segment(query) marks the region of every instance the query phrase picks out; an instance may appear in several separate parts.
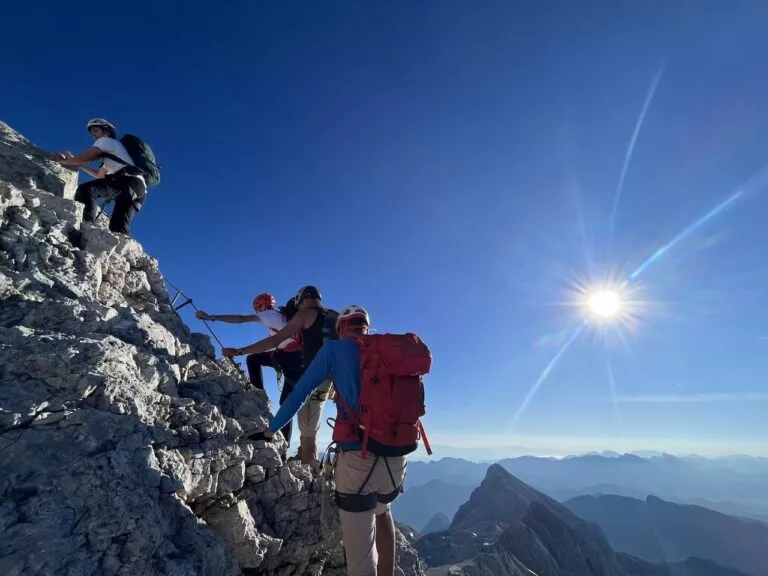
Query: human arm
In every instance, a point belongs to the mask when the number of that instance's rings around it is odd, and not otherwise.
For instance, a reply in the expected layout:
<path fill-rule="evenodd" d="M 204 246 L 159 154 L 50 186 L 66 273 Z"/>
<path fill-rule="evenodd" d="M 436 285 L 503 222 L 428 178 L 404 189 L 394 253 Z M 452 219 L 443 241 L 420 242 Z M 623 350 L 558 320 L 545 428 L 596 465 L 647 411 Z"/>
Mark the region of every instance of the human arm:
<path fill-rule="evenodd" d="M 333 349 L 327 342 L 322 347 L 296 384 L 292 392 L 281 405 L 269 428 L 265 433 L 266 438 L 268 432 L 273 435 L 278 430 L 282 429 L 293 417 L 304 404 L 312 392 L 326 380 L 331 372 Z"/>
<path fill-rule="evenodd" d="M 210 321 L 220 321 L 228 323 L 238 324 L 252 322 L 260 323 L 261 319 L 257 314 L 245 315 L 214 315 L 208 314 L 202 310 L 198 310 L 195 315 L 198 319 Z"/>
<path fill-rule="evenodd" d="M 53 157 L 57 162 L 65 166 L 81 167 L 88 163 L 102 157 L 103 152 L 99 147 L 92 146 L 80 154 L 72 156 L 65 154 L 55 154 Z"/>
<path fill-rule="evenodd" d="M 243 348 L 223 348 L 221 353 L 225 356 L 235 356 L 265 352 L 276 347 L 285 340 L 293 336 L 302 330 L 317 312 L 311 309 L 305 309 L 298 312 L 280 331 L 275 334 Z"/>
<path fill-rule="evenodd" d="M 98 170 L 94 170 L 88 166 L 84 165 L 79 168 L 96 179 L 104 178 L 107 174 L 106 168 L 102 167 Z"/>

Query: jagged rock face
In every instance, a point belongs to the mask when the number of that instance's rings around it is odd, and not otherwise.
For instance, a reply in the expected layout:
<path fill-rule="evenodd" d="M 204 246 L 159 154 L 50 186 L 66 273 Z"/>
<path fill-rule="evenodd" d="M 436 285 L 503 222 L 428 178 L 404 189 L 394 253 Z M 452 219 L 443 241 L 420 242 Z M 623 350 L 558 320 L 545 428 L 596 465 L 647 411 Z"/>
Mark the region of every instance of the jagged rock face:
<path fill-rule="evenodd" d="M 496 547 L 512 553 L 522 562 L 541 576 L 624 576 L 624 571 L 619 567 L 614 553 L 603 534 L 595 526 L 582 521 L 573 522 L 569 514 L 563 514 L 564 510 L 558 510 L 535 500 L 530 506 L 522 521 L 511 526 L 502 535 L 497 543 Z"/>
<path fill-rule="evenodd" d="M 599 528 L 573 515 L 568 509 L 515 478 L 500 466 L 494 465 L 488 468 L 485 480 L 454 518 L 454 527 L 448 530 L 425 535 L 414 544 L 430 566 L 428 576 L 745 576 L 745 574 L 695 558 L 669 565 L 654 564 L 622 554 L 616 554 Z M 484 540 L 482 550 L 477 549 L 480 540 Z M 494 538 L 493 526 L 499 531 Z"/>
<path fill-rule="evenodd" d="M 521 521 L 512 523 L 499 537 L 493 546 L 459 567 L 455 573 L 464 576 L 497 576 L 511 574 L 546 576 L 628 576 L 618 564 L 614 553 L 598 530 L 585 522 L 578 526 L 564 519 L 549 507 L 539 502 L 533 501 Z"/>
<path fill-rule="evenodd" d="M 420 536 L 418 532 L 412 527 L 408 525 L 396 521 L 396 527 L 402 534 L 408 543 L 411 544 L 417 540 Z"/>
<path fill-rule="evenodd" d="M 541 576 L 629 576 L 619 564 L 613 551 L 599 528 L 578 518 L 563 506 L 522 482 L 498 465 L 492 465 L 488 470 L 485 479 L 454 517 L 451 529 L 426 535 L 414 544 L 430 566 L 444 566 L 433 573 L 466 576 L 536 575 Z"/>
<path fill-rule="evenodd" d="M 47 164 L 7 169 L 4 158 L 24 158 L 27 142 L 3 124 L 0 150 L 0 256 L 0 535 L 0 575 L 213 575 L 260 574 L 298 575 L 343 574 L 337 514 L 332 502 L 332 486 L 319 471 L 296 463 L 283 465 L 278 452 L 282 444 L 247 441 L 244 433 L 268 426 L 271 406 L 263 391 L 245 390 L 247 381 L 230 363 L 216 360 L 208 337 L 190 332 L 172 306 L 156 261 L 135 241 L 81 221 L 81 205 L 33 187 L 49 182 L 37 175 L 47 170 Z M 400 551 L 404 576 L 423 574 L 410 546 Z M 71 184 L 64 173 L 58 193 L 66 197 Z M 19 144 L 19 150 L 7 151 L 5 140 Z"/>
<path fill-rule="evenodd" d="M 430 566 L 437 566 L 462 562 L 488 550 L 497 540 L 509 524 L 494 522 L 480 522 L 468 529 L 464 530 L 449 529 L 426 534 L 413 543 L 420 556 Z"/>
<path fill-rule="evenodd" d="M 523 520 L 529 512 L 533 503 L 537 503 L 546 508 L 557 511 L 556 515 L 567 524 L 573 526 L 584 524 L 565 508 L 516 478 L 498 464 L 493 464 L 487 469 L 486 476 L 479 487 L 474 490 L 469 500 L 458 509 L 448 530 L 437 531 L 423 536 L 414 544 L 420 555 L 431 566 L 460 563 L 479 554 L 487 553 L 499 539 L 508 527 Z"/>
<path fill-rule="evenodd" d="M 396 565 L 395 576 L 423 576 L 425 567 L 416 550 L 412 547 L 411 542 L 407 536 L 399 529 L 397 529 L 396 536 Z"/>
<path fill-rule="evenodd" d="M 46 153 L 0 120 L 0 180 L 20 189 L 35 189 L 44 190 L 54 195 L 69 199 L 73 198 L 77 186 L 78 176 L 77 170 L 65 167 L 47 158 Z"/>
<path fill-rule="evenodd" d="M 455 514 L 450 526 L 451 529 L 471 529 L 481 522 L 493 521 L 508 524 L 520 520 L 526 513 L 531 503 L 537 501 L 560 505 L 515 477 L 499 464 L 493 464 L 488 469 L 485 477 L 481 484 L 472 494 L 469 501 L 461 506 Z M 576 519 L 565 508 L 565 514 Z"/>

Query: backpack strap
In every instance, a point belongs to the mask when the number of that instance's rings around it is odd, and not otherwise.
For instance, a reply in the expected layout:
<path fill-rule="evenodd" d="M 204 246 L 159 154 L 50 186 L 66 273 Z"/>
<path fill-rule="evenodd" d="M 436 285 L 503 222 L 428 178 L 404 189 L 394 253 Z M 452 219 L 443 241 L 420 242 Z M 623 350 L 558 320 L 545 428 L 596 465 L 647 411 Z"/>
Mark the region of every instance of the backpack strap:
<path fill-rule="evenodd" d="M 426 451 L 428 455 L 432 455 L 432 450 L 425 431 L 420 419 L 417 424 L 419 433 L 423 442 Z"/>
<path fill-rule="evenodd" d="M 129 166 L 131 165 L 121 158 L 109 152 L 103 151 L 102 152 L 101 156 L 106 157 L 125 166 Z"/>
<path fill-rule="evenodd" d="M 347 493 L 335 492 L 335 499 L 338 507 L 342 510 L 350 512 L 366 512 L 376 508 L 379 497 L 376 492 L 362 494 L 362 492 L 370 480 L 372 476 L 379 459 L 377 455 L 375 460 L 363 482 L 355 494 Z"/>
<path fill-rule="evenodd" d="M 144 177 L 145 175 L 144 171 L 139 168 L 134 164 L 130 164 L 118 156 L 108 152 L 102 152 L 102 157 L 106 157 L 124 166 L 121 170 L 116 173 L 128 175 L 133 176 L 139 176 Z M 132 169 L 136 172 L 132 175 L 128 172 L 123 172 L 124 168 Z"/>
<path fill-rule="evenodd" d="M 402 481 L 399 485 L 395 482 L 394 477 L 388 462 L 387 458 L 383 458 L 392 484 L 394 488 L 392 492 L 378 497 L 378 502 L 385 504 L 389 504 L 395 500 L 399 494 L 404 492 L 403 485 Z M 407 462 L 406 465 L 407 468 Z"/>

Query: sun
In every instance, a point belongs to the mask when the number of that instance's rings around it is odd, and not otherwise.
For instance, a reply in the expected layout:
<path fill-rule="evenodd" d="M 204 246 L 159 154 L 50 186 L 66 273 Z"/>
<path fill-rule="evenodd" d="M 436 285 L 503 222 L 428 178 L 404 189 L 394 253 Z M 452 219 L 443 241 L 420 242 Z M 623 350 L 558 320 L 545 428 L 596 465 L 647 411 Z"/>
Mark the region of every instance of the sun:
<path fill-rule="evenodd" d="M 587 298 L 587 304 L 590 311 L 594 316 L 604 319 L 611 319 L 617 316 L 621 312 L 622 304 L 620 297 L 614 290 L 604 289 L 596 292 Z"/>

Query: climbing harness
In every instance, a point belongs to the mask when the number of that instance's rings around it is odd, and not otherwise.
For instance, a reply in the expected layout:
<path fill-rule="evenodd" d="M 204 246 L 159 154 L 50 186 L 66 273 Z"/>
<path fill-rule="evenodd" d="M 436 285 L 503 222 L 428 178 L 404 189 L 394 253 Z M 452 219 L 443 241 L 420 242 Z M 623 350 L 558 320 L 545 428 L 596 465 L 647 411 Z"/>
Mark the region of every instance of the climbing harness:
<path fill-rule="evenodd" d="M 403 485 L 396 482 L 387 458 L 375 455 L 373 463 L 365 479 L 356 493 L 344 493 L 336 491 L 334 495 L 337 506 L 342 510 L 349 512 L 366 512 L 375 509 L 378 503 L 387 505 L 394 501 L 399 494 L 403 492 Z M 386 467 L 394 491 L 386 494 L 380 494 L 376 492 L 362 493 L 370 480 L 374 472 L 377 465 L 381 459 Z M 338 454 L 334 460 L 338 461 Z"/>
<path fill-rule="evenodd" d="M 395 480 L 387 458 L 374 455 L 374 461 L 366 477 L 356 493 L 342 493 L 334 490 L 333 498 L 339 509 L 349 512 L 365 512 L 375 509 L 378 503 L 389 504 L 395 500 L 404 490 L 403 482 L 398 484 Z M 380 459 L 384 462 L 394 491 L 386 494 L 370 493 L 363 494 L 362 492 L 370 480 Z M 321 463 L 322 474 L 328 474 L 327 478 L 333 478 L 341 451 L 337 441 L 332 441 L 327 447 Z M 326 423 L 329 427 L 334 428 L 336 419 L 328 416 Z M 407 465 L 407 461 L 403 471 L 405 476 Z M 331 462 L 331 454 L 335 455 Z"/>

